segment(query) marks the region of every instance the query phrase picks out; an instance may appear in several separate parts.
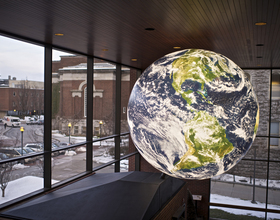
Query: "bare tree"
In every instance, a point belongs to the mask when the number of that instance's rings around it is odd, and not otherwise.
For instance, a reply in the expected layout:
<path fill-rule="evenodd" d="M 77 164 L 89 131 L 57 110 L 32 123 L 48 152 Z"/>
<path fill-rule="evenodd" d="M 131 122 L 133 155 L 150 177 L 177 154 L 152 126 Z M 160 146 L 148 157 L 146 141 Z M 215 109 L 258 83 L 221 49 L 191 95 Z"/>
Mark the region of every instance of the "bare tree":
<path fill-rule="evenodd" d="M 79 124 L 82 119 L 81 114 L 82 110 L 78 111 L 80 112 L 74 114 L 73 117 L 69 118 L 70 117 L 56 117 L 55 125 L 61 132 L 67 134 L 65 135 L 69 135 L 69 133 L 68 124 L 71 123 L 71 128 L 70 132 L 72 133 L 71 131 L 74 127 L 75 126 Z"/>
<path fill-rule="evenodd" d="M 0 184 L 2 192 L 2 197 L 5 197 L 5 190 L 10 180 L 13 166 L 13 163 L 11 162 L 6 162 L 8 163 L 2 164 L 0 166 Z"/>
<path fill-rule="evenodd" d="M 24 114 L 26 115 L 29 109 L 30 101 L 30 88 L 28 84 L 28 81 L 23 80 L 21 84 L 17 86 L 19 87 L 18 93 L 19 93 L 17 97 L 18 101 L 18 110 L 19 110 Z"/>

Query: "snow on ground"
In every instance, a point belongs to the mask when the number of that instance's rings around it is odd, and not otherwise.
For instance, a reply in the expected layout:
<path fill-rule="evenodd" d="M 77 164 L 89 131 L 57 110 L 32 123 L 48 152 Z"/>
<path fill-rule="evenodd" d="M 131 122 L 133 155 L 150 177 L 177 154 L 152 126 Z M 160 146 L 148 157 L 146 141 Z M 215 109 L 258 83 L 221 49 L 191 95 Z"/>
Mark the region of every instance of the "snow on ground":
<path fill-rule="evenodd" d="M 112 161 L 113 160 L 115 159 L 111 156 L 104 154 L 102 155 L 94 156 L 93 158 L 93 162 L 100 163 L 104 164 Z M 125 160 L 121 160 L 120 163 L 120 168 L 123 170 L 128 170 L 128 159 L 123 159 Z"/>
<path fill-rule="evenodd" d="M 239 206 L 243 206 L 259 208 L 265 208 L 265 203 L 261 203 L 259 202 L 256 204 L 251 203 L 251 201 L 247 200 L 243 200 L 241 199 L 224 196 L 221 195 L 211 194 L 211 202 L 215 203 L 228 204 L 238 204 Z M 223 210 L 223 211 L 237 215 L 256 216 L 254 217 L 264 218 L 266 213 L 262 212 L 248 210 L 238 209 L 226 208 L 214 206 L 211 206 L 210 209 L 216 209 Z M 275 213 L 269 213 L 269 218 L 267 219 L 275 219 L 273 218 L 279 219 L 280 215 Z M 269 208 L 273 209 L 280 210 L 280 206 L 274 205 L 268 205 L 270 206 Z"/>
<path fill-rule="evenodd" d="M 12 181 L 9 182 L 5 191 L 5 197 L 0 197 L 0 204 L 4 203 L 30 193 L 43 188 L 43 178 L 32 176 L 25 176 L 25 177 Z M 55 182 L 59 182 L 55 180 L 52 180 L 52 184 L 57 183 Z"/>
<path fill-rule="evenodd" d="M 77 154 L 75 151 L 71 150 L 66 150 L 65 153 L 66 156 L 73 156 Z"/>
<path fill-rule="evenodd" d="M 86 147 L 80 147 L 76 149 L 76 151 L 81 152 L 86 152 Z"/>
<path fill-rule="evenodd" d="M 235 182 L 244 184 L 251 185 L 253 184 L 253 178 L 250 179 L 249 177 L 238 176 L 229 174 L 222 174 L 211 178 L 212 180 L 216 180 L 226 182 L 231 182 L 231 183 L 235 181 Z M 276 188 L 280 188 L 280 180 L 269 180 L 268 185 L 269 187 Z M 261 186 L 266 187 L 267 183 L 267 181 L 263 179 L 260 179 L 256 178 L 255 181 L 255 185 L 257 186 Z"/>
<path fill-rule="evenodd" d="M 13 165 L 13 168 L 11 169 L 15 170 L 22 169 L 30 167 L 25 165 L 24 165 L 20 163 Z"/>

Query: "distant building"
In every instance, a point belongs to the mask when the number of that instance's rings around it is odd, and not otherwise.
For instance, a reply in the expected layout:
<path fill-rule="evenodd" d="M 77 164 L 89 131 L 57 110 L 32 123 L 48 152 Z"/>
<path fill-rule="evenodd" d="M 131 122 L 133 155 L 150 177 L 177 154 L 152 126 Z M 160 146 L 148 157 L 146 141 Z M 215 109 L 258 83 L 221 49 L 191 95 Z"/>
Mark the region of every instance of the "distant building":
<path fill-rule="evenodd" d="M 61 63 L 68 64 L 79 63 L 79 64 L 72 66 L 66 66 L 62 67 L 60 66 L 56 60 L 54 64 L 61 67 L 59 69 L 53 67 L 52 81 L 53 83 L 53 110 L 52 114 L 54 119 L 52 124 L 54 129 L 58 129 L 62 131 L 68 132 L 68 123 L 71 123 L 71 133 L 75 135 L 85 135 L 86 131 L 86 117 L 87 112 L 86 105 L 87 83 L 87 64 L 83 57 L 65 56 L 67 57 L 61 56 Z M 113 133 L 114 104 L 115 84 L 115 65 L 103 61 L 97 60 L 94 63 L 94 73 L 93 96 L 93 107 L 94 135 L 101 135 L 100 126 L 99 122 L 102 121 L 102 131 L 103 135 Z M 121 101 L 122 111 L 122 121 L 126 121 L 126 109 L 129 97 L 130 81 L 130 68 L 122 68 L 122 97 Z M 126 122 L 122 125 L 128 127 Z M 78 62 L 83 61 L 82 63 Z"/>
<path fill-rule="evenodd" d="M 14 77 L 9 76 L 8 79 L 0 79 L 0 119 L 6 115 L 13 115 L 18 116 L 29 115 L 44 114 L 44 83 L 35 81 L 23 80 L 18 80 Z"/>

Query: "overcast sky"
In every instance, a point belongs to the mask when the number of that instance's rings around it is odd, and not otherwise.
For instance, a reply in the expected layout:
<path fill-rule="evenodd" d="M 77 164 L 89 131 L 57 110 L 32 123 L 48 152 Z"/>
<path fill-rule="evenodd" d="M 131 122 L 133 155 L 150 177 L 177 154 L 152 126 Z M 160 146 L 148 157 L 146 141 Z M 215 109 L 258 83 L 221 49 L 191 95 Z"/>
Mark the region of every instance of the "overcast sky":
<path fill-rule="evenodd" d="M 25 79 L 37 81 L 44 81 L 44 48 L 39 46 L 12 39 L 6 37 L 0 36 L 0 79 L 7 79 L 10 74 L 11 77 L 15 77 L 19 80 Z M 68 55 L 70 54 L 58 51 L 53 51 L 53 60 L 60 60 L 60 55 Z"/>

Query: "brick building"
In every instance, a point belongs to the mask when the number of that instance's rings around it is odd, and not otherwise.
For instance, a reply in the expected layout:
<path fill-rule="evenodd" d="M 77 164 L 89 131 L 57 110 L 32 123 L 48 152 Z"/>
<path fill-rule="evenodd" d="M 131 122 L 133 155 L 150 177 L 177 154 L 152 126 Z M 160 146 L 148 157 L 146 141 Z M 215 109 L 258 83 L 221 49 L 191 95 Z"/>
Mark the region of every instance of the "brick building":
<path fill-rule="evenodd" d="M 19 116 L 39 114 L 44 114 L 44 89 L 43 82 L 30 81 L 26 80 L 16 80 L 16 78 L 11 78 L 9 75 L 9 79 L 1 80 L 0 91 L 0 118 L 6 115 L 12 115 Z"/>
<path fill-rule="evenodd" d="M 68 123 L 71 123 L 72 127 L 71 132 L 75 135 L 84 135 L 86 132 L 86 112 L 87 68 L 87 64 L 84 57 L 78 56 L 62 56 L 60 61 L 54 61 L 53 64 L 53 113 L 53 129 L 58 129 L 64 132 L 68 132 Z M 100 121 L 102 121 L 102 135 L 113 134 L 114 105 L 113 105 L 115 97 L 115 65 L 99 60 L 95 60 L 94 65 L 93 101 L 93 117 L 94 135 L 100 135 Z M 126 109 L 129 97 L 130 69 L 128 68 L 122 68 L 122 99 L 121 97 L 122 113 L 121 117 L 123 126 L 127 127 L 126 118 Z M 122 129 L 127 130 L 127 128 Z"/>

